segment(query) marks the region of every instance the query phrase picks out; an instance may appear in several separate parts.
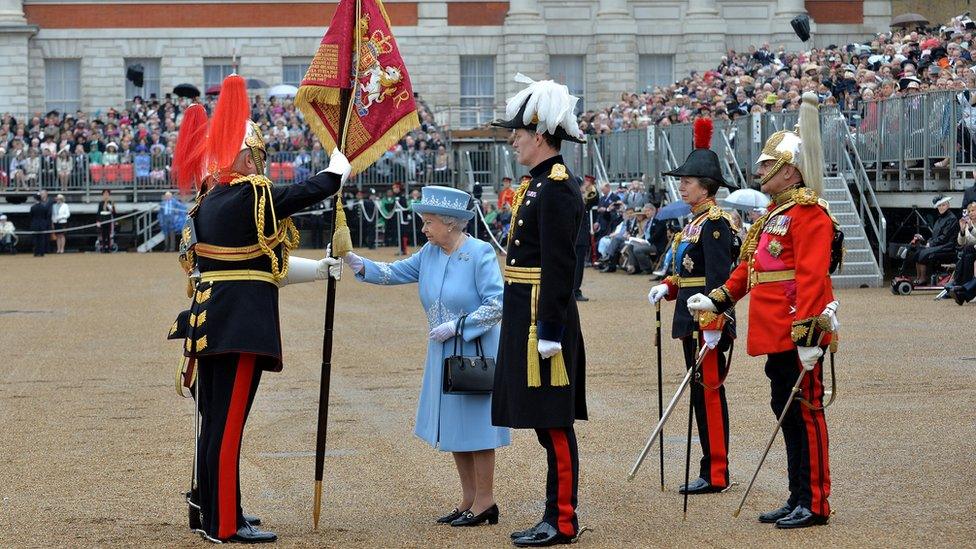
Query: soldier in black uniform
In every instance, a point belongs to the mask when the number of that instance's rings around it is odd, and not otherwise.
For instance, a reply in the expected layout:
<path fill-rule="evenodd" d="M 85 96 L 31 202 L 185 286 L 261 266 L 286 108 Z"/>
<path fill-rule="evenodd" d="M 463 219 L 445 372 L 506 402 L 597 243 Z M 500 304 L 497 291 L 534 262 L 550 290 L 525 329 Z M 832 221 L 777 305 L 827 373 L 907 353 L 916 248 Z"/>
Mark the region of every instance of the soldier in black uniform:
<path fill-rule="evenodd" d="M 508 102 L 509 119 L 492 124 L 514 130 L 514 147 L 520 164 L 530 167 L 531 180 L 523 183 L 515 194 L 504 274 L 505 281 L 501 341 L 498 352 L 492 407 L 493 425 L 535 429 L 540 443 L 547 450 L 548 464 L 545 512 L 539 524 L 511 535 L 515 546 L 546 546 L 573 541 L 580 532 L 576 513 L 579 466 L 574 420 L 587 418 L 584 382 L 585 356 L 577 309 L 573 295 L 576 239 L 584 210 L 579 180 L 568 172 L 559 153 L 562 139 L 583 142 L 572 111 L 578 98 L 570 96 L 566 87 L 550 81 L 534 82 Z M 527 109 L 540 95 L 549 99 L 545 110 Z"/>
<path fill-rule="evenodd" d="M 266 151 L 259 127 L 250 121 L 244 81 L 235 74 L 225 79 L 205 143 L 189 145 L 189 140 L 201 137 L 188 122 L 181 130 L 174 166 L 181 189 L 196 183 L 203 189 L 183 228 L 180 261 L 190 277 L 191 309 L 181 312 L 170 331 L 170 338 L 184 338 L 184 354 L 197 370 L 195 393 L 203 423 L 198 441 L 196 470 L 197 492 L 189 495 L 191 527 L 210 540 L 255 543 L 276 541 L 275 534 L 254 528 L 260 521 L 242 514 L 238 470 L 243 429 L 263 371 L 281 371 L 282 359 L 278 304 L 278 286 L 336 276 L 339 261 L 328 257 L 320 261 L 289 257 L 298 244 L 298 232 L 289 216 L 336 194 L 351 168 L 341 152 L 334 152 L 328 168 L 302 183 L 275 188 L 264 174 Z M 186 117 L 206 126 L 206 113 L 188 113 Z"/>
<path fill-rule="evenodd" d="M 696 147 L 680 167 L 664 174 L 680 178 L 679 191 L 683 200 L 691 206 L 694 218 L 673 238 L 667 271 L 671 273 L 662 283 L 653 287 L 648 295 L 650 302 L 656 303 L 663 298 L 676 301 L 671 337 L 682 340 L 686 368 L 694 367 L 697 352 L 703 344 L 709 348 L 702 363 L 700 376 L 692 381 L 691 395 L 703 456 L 700 462 L 700 477 L 679 488 L 680 493 L 698 494 L 723 491 L 729 486 L 728 449 L 729 440 L 728 407 L 723 383 L 728 370 L 727 352 L 735 335 L 733 324 L 720 315 L 709 313 L 693 317 L 687 307 L 687 299 L 698 292 L 707 293 L 723 284 L 732 270 L 737 230 L 731 216 L 716 205 L 715 196 L 720 186 L 734 188 L 724 180 L 717 155 L 709 149 L 712 127 L 711 120 L 702 118 L 696 121 L 694 127 Z"/>

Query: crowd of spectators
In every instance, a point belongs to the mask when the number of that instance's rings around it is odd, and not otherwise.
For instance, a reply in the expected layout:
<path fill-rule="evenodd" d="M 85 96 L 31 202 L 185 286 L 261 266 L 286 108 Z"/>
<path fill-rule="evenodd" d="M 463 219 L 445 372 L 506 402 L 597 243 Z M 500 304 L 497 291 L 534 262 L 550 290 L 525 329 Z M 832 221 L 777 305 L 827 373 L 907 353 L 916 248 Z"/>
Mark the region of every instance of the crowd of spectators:
<path fill-rule="evenodd" d="M 63 113 L 56 110 L 19 120 L 8 113 L 0 116 L 0 187 L 26 191 L 47 188 L 64 190 L 84 184 L 90 178 L 99 179 L 101 172 L 92 178 L 91 166 L 133 165 L 117 181 L 136 180 L 158 183 L 157 187 L 168 187 L 170 162 L 178 133 L 181 114 L 195 100 L 167 95 L 160 100 L 153 96 L 147 101 L 137 95 L 126 107 L 90 113 L 81 111 Z M 287 174 L 298 180 L 327 164 L 328 158 L 291 99 L 254 95 L 252 102 L 252 118 L 263 130 L 271 161 L 288 166 Z M 451 165 L 445 133 L 435 124 L 433 115 L 423 102 L 417 101 L 421 127 L 406 136 L 372 167 L 378 174 L 409 181 L 425 180 L 449 181 Z M 200 101 L 212 113 L 216 97 L 207 95 Z"/>
<path fill-rule="evenodd" d="M 953 18 L 948 25 L 929 29 L 899 30 L 878 34 L 866 42 L 816 48 L 802 52 L 786 52 L 782 46 L 774 50 L 768 43 L 749 47 L 747 52 L 728 51 L 715 69 L 699 73 L 694 72 L 671 85 L 654 87 L 638 93 L 623 93 L 617 104 L 585 112 L 580 117 L 580 127 L 587 134 L 603 134 L 651 126 L 689 122 L 696 116 L 705 115 L 720 120 L 730 120 L 753 113 L 778 112 L 798 109 L 803 91 L 816 90 L 824 105 L 836 105 L 844 111 L 859 111 L 865 101 L 940 90 L 960 90 L 976 88 L 976 24 L 966 15 Z"/>

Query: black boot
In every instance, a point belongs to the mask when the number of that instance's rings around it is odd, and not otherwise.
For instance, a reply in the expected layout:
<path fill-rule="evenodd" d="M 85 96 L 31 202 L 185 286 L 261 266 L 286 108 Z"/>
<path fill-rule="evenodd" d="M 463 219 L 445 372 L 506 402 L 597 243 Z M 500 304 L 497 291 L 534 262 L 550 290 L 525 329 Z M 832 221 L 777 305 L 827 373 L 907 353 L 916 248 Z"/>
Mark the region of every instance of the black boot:
<path fill-rule="evenodd" d="M 537 528 L 533 534 L 516 538 L 512 541 L 516 547 L 540 547 L 572 543 L 574 538 L 563 534 L 550 524 L 543 522 Z"/>
<path fill-rule="evenodd" d="M 239 528 L 235 534 L 225 541 L 235 543 L 244 543 L 248 544 L 255 543 L 268 543 L 277 541 L 277 536 L 273 532 L 260 530 L 256 528 L 249 523 L 245 523 L 245 525 Z"/>
<path fill-rule="evenodd" d="M 688 485 L 683 485 L 679 487 L 679 493 L 682 494 L 687 493 L 691 495 L 713 493 L 722 491 L 725 487 L 717 487 L 713 486 L 703 478 L 699 477 L 693 481 L 689 482 Z"/>
<path fill-rule="evenodd" d="M 776 527 L 784 529 L 801 528 L 819 525 L 827 524 L 829 517 L 817 515 L 801 505 L 798 505 L 789 515 L 776 521 Z"/>
<path fill-rule="evenodd" d="M 793 507 L 788 504 L 782 507 L 772 511 L 760 514 L 758 518 L 759 522 L 764 523 L 774 523 L 792 513 Z"/>
<path fill-rule="evenodd" d="M 530 528 L 524 530 L 512 532 L 510 536 L 512 540 L 522 537 L 530 536 L 534 534 L 545 522 L 541 521 Z"/>

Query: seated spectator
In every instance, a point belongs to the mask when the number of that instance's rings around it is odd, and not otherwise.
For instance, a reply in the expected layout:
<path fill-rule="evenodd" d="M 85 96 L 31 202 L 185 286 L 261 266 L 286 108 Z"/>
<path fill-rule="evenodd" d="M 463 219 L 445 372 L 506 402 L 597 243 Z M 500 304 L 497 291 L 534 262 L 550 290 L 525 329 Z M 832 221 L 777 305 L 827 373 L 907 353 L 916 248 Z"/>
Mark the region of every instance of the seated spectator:
<path fill-rule="evenodd" d="M 912 241 L 912 247 L 906 258 L 906 266 L 915 263 L 916 273 L 915 285 L 930 285 L 929 274 L 941 264 L 949 262 L 955 262 L 957 254 L 956 247 L 957 237 L 960 227 L 956 217 L 950 210 L 950 197 L 938 196 L 932 202 L 938 213 L 938 217 L 932 227 L 932 237 L 926 241 L 920 235 L 916 234 Z"/>
<path fill-rule="evenodd" d="M 17 241 L 14 224 L 8 220 L 6 215 L 0 214 L 0 253 L 16 253 L 15 248 Z"/>
<path fill-rule="evenodd" d="M 31 148 L 28 153 L 28 156 L 23 164 L 24 175 L 26 182 L 26 188 L 28 189 L 36 184 L 39 186 L 39 181 L 41 166 L 41 161 L 39 157 L 39 151 L 35 148 Z"/>
<path fill-rule="evenodd" d="M 600 261 L 601 265 L 599 271 L 611 273 L 616 271 L 620 258 L 620 254 L 629 237 L 637 235 L 640 227 L 638 216 L 633 209 L 627 209 L 624 214 L 623 219 L 616 227 L 612 233 L 600 239 L 598 246 L 598 251 L 601 255 Z"/>
<path fill-rule="evenodd" d="M 657 262 L 667 244 L 667 222 L 655 218 L 657 210 L 652 204 L 646 204 L 642 211 L 642 220 L 639 235 L 629 238 L 623 251 L 634 260 L 628 264 L 628 270 L 631 274 L 652 273 Z"/>

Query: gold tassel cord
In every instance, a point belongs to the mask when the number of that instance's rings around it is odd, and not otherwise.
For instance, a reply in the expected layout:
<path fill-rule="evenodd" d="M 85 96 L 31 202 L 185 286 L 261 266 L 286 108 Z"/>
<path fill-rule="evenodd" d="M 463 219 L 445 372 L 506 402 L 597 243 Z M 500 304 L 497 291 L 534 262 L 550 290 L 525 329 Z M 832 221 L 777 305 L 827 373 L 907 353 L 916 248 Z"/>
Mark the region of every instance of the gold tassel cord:
<path fill-rule="evenodd" d="M 291 219 L 287 218 L 279 229 L 273 201 L 270 197 L 271 181 L 262 175 L 250 175 L 237 178 L 231 181 L 231 186 L 245 182 L 250 183 L 255 195 L 254 216 L 257 233 L 258 244 L 263 254 L 269 258 L 271 263 L 271 274 L 276 282 L 284 279 L 287 275 L 290 252 L 298 247 L 300 238 L 298 231 Z M 271 211 L 272 236 L 267 236 L 265 232 L 265 215 L 266 207 Z M 272 248 L 277 245 L 279 230 L 285 235 L 281 240 L 281 263 Z"/>
<path fill-rule="evenodd" d="M 550 385 L 554 387 L 560 387 L 570 385 L 562 350 L 550 358 L 550 366 L 551 374 Z"/>
<path fill-rule="evenodd" d="M 527 379 L 528 387 L 541 387 L 541 374 L 540 357 L 538 353 L 538 339 L 536 323 L 537 305 L 539 285 L 534 283 L 531 286 L 530 309 L 531 312 L 528 338 L 527 343 Z"/>
<path fill-rule="evenodd" d="M 347 224 L 346 217 L 341 199 L 336 194 L 336 202 L 334 206 L 336 208 L 335 229 L 333 235 L 331 254 L 335 257 L 342 257 L 347 253 L 353 251 L 353 244 L 351 238 L 351 234 Z"/>

